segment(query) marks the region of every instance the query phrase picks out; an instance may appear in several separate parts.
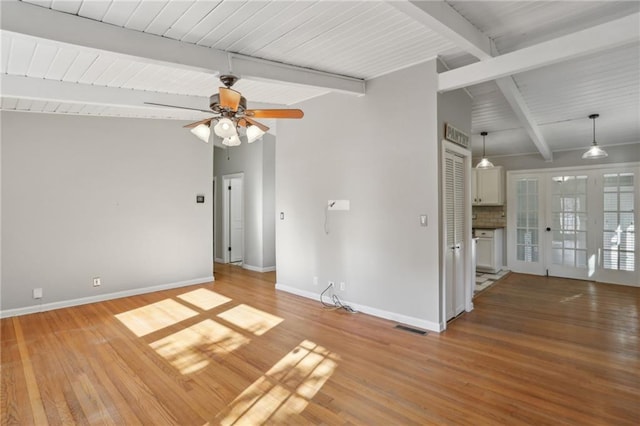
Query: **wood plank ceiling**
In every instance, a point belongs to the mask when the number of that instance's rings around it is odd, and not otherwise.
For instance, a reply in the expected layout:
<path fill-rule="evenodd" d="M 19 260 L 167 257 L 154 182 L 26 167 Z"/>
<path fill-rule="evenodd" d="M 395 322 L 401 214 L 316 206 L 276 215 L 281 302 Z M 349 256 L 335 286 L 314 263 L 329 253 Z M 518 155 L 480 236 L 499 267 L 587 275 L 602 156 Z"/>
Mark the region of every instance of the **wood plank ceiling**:
<path fill-rule="evenodd" d="M 54 39 L 63 29 L 38 30 L 40 36 L 8 30 L 12 26 L 2 19 L 0 70 L 7 83 L 1 93 L 1 110 L 192 120 L 208 115 L 195 111 L 147 107 L 143 102 L 169 99 L 181 104 L 206 109 L 208 96 L 216 90 L 218 74 L 234 70 L 235 64 L 245 60 L 285 69 L 273 78 L 244 76 L 236 86 L 249 100 L 249 105 L 291 105 L 336 90 L 328 84 L 299 84 L 317 76 L 354 82 L 368 80 L 439 56 L 451 70 L 479 61 L 454 41 L 387 1 L 130 1 L 24 0 L 18 4 L 26 21 L 35 7 L 55 19 L 60 13 L 120 32 L 125 40 L 132 31 L 165 41 L 174 40 L 181 46 L 198 46 L 212 52 L 229 53 L 229 61 L 206 69 L 110 51 L 102 46 L 79 45 Z M 640 36 L 636 35 L 636 42 L 599 53 L 516 74 L 512 78 L 528 110 L 528 125 L 538 129 L 552 151 L 580 148 L 589 144 L 591 133 L 589 114 L 599 112 L 598 138 L 602 146 L 640 142 Z M 446 1 L 441 6 L 475 28 L 494 45 L 494 57 L 640 12 L 639 2 L 520 2 Z M 480 149 L 479 131 L 488 130 L 487 151 L 495 156 L 538 152 L 525 126 L 494 81 L 468 86 L 473 102 L 474 153 Z M 86 96 L 62 96 L 77 86 L 87 92 Z M 37 95 L 19 87 L 35 86 L 40 88 Z M 287 78 L 287 73 L 298 73 L 303 77 Z M 2 1 L 2 8 L 16 0 Z"/>

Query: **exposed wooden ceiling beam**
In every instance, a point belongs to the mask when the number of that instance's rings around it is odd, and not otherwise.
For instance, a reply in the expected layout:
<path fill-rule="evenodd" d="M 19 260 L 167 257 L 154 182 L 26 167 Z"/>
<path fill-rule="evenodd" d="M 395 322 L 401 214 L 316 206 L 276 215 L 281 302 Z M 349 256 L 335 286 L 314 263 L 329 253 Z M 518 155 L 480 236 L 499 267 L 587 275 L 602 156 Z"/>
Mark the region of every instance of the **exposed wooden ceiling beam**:
<path fill-rule="evenodd" d="M 445 91 L 453 90 L 535 69 L 633 43 L 638 43 L 640 39 L 640 12 L 583 30 L 579 31 L 512 52 L 439 74 L 439 91 Z"/>
<path fill-rule="evenodd" d="M 493 52 L 497 52 L 492 41 L 446 3 L 433 1 L 429 2 L 405 1 L 401 2 L 391 2 L 395 7 L 451 41 L 464 50 L 481 60 L 486 60 L 493 57 Z M 511 107 L 534 144 L 546 161 L 552 161 L 553 155 L 551 150 L 537 124 L 534 120 L 520 92 L 510 75 L 496 80 L 498 87 Z"/>
<path fill-rule="evenodd" d="M 81 17 L 14 0 L 4 0 L 0 2 L 1 12 L 0 26 L 3 30 L 68 44 L 99 50 L 126 57 L 141 62 L 156 63 L 193 70 L 215 73 L 229 72 L 229 61 L 231 60 L 232 70 L 243 77 L 322 88 L 350 94 L 361 95 L 365 94 L 365 84 L 363 80 L 322 72 L 266 60 L 228 53 L 220 50 L 186 43 L 171 39 L 111 25 Z"/>

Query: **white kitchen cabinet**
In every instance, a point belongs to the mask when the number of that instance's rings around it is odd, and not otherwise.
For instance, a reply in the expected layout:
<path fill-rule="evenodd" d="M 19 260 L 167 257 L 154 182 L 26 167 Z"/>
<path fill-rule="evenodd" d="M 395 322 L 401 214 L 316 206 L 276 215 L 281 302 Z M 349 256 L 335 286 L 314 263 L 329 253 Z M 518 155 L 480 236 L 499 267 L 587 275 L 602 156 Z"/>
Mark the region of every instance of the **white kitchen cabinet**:
<path fill-rule="evenodd" d="M 477 238 L 476 255 L 476 267 L 477 271 L 495 273 L 502 269 L 503 251 L 503 229 L 475 229 L 475 237 Z"/>
<path fill-rule="evenodd" d="M 487 169 L 472 169 L 472 173 L 473 205 L 480 206 L 492 206 L 504 204 L 504 188 L 505 184 L 504 173 L 504 169 L 500 166 Z"/>

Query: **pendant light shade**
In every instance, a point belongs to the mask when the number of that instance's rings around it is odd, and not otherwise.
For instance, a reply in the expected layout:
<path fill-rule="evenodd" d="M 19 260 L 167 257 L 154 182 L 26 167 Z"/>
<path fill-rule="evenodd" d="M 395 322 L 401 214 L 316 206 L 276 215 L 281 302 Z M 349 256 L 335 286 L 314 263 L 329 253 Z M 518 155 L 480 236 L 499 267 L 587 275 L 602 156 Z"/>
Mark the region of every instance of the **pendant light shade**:
<path fill-rule="evenodd" d="M 597 159 L 606 158 L 608 155 L 606 151 L 599 147 L 596 141 L 595 134 L 595 119 L 599 117 L 599 114 L 593 114 L 588 117 L 593 120 L 593 140 L 591 148 L 582 155 L 582 159 Z"/>
<path fill-rule="evenodd" d="M 483 138 L 483 152 L 481 161 L 476 165 L 476 169 L 485 169 L 492 168 L 495 166 L 486 158 L 485 149 L 485 138 L 488 134 L 488 132 L 484 131 L 481 134 Z"/>

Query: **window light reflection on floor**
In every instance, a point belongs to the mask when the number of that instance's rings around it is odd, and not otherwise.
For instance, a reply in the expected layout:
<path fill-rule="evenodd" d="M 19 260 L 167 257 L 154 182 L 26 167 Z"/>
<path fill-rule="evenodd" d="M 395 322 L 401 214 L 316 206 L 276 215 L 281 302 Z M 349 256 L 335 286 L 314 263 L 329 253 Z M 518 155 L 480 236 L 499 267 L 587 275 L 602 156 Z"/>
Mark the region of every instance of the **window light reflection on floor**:
<path fill-rule="evenodd" d="M 240 394 L 219 417 L 222 425 L 250 425 L 261 424 L 267 421 L 274 423 L 295 423 L 297 415 L 303 412 L 309 402 L 317 393 L 335 371 L 339 357 L 326 349 L 312 342 L 305 340 L 277 363 L 264 375 L 257 380 Z"/>
<path fill-rule="evenodd" d="M 183 374 L 190 374 L 198 371 L 209 365 L 212 355 L 227 354 L 250 342 L 248 338 L 210 319 L 207 319 L 154 342 L 149 345 L 160 355 Z"/>
<path fill-rule="evenodd" d="M 131 330 L 136 336 L 141 337 L 197 315 L 197 312 L 172 299 L 166 299 L 161 301 L 115 315 L 115 317 Z"/>
<path fill-rule="evenodd" d="M 283 319 L 260 310 L 244 304 L 239 305 L 220 314 L 217 316 L 220 318 L 258 336 L 262 335 L 274 327 L 281 323 Z"/>
<path fill-rule="evenodd" d="M 206 311 L 222 305 L 233 300 L 208 289 L 200 288 L 180 295 L 179 294 L 178 298 L 199 308 Z"/>

